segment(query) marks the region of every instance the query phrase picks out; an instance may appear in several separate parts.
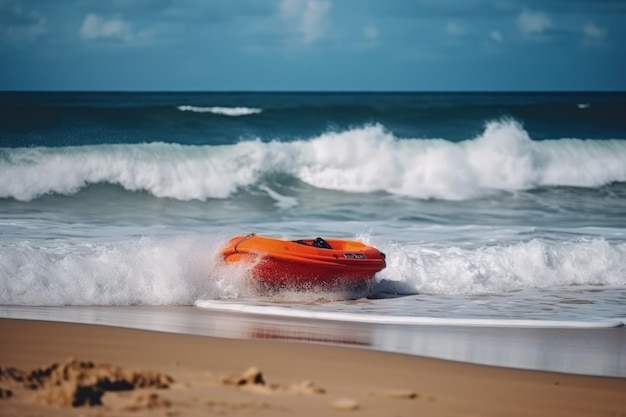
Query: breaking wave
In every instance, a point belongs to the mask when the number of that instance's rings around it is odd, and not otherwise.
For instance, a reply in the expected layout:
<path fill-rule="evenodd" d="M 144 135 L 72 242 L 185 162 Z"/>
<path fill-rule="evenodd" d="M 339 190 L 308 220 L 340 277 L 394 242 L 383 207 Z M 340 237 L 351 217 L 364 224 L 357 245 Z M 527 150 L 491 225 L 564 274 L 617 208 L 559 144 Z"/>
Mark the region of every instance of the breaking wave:
<path fill-rule="evenodd" d="M 551 242 L 538 239 L 533 239 L 509 245 L 485 246 L 473 249 L 465 249 L 453 246 L 440 248 L 381 246 L 381 250 L 388 254 L 388 268 L 380 272 L 377 277 L 382 286 L 393 288 L 393 292 L 432 294 L 495 294 L 513 292 L 531 288 L 540 289 L 587 285 L 602 286 L 620 286 L 626 284 L 626 243 L 611 244 L 603 239 L 586 238 L 570 242 Z"/>
<path fill-rule="evenodd" d="M 232 116 L 234 117 L 239 116 L 243 116 L 261 113 L 262 109 L 257 108 L 239 107 L 202 107 L 187 105 L 181 105 L 176 108 L 181 111 L 186 111 L 200 113 L 210 113 L 219 115 Z"/>
<path fill-rule="evenodd" d="M 224 265 L 218 254 L 224 243 L 223 237 L 174 236 L 170 237 L 146 237 L 135 240 L 116 242 L 32 242 L 0 243 L 0 305 L 191 305 L 199 299 L 227 299 L 251 297 L 255 294 L 243 265 Z M 583 285 L 604 286 L 626 286 L 626 243 L 608 243 L 602 239 L 584 239 L 572 242 L 556 242 L 533 239 L 510 245 L 504 244 L 467 249 L 452 246 L 436 249 L 395 243 L 376 245 L 387 253 L 387 268 L 376 275 L 373 291 L 412 294 L 497 294 L 529 289 L 558 288 Z M 315 300 L 321 295 L 307 292 L 297 295 L 301 298 L 308 296 Z"/>
<path fill-rule="evenodd" d="M 480 197 L 494 190 L 505 191 L 527 190 L 540 187 L 563 186 L 594 188 L 617 182 L 626 182 L 626 141 L 622 139 L 602 140 L 567 138 L 538 141 L 532 140 L 526 130 L 514 119 L 489 122 L 482 133 L 475 138 L 459 142 L 452 142 L 442 139 L 412 139 L 398 138 L 378 124 L 337 132 L 330 132 L 305 140 L 264 142 L 260 140 L 243 141 L 232 145 L 194 146 L 164 143 L 97 145 L 72 147 L 0 148 L 0 197 L 28 201 L 46 194 L 72 194 L 91 184 L 106 183 L 119 185 L 129 191 L 145 191 L 155 196 L 184 200 L 202 200 L 228 197 L 242 188 L 259 183 L 265 176 L 278 174 L 299 180 L 314 187 L 356 193 L 386 192 L 392 194 L 422 199 L 464 200 Z"/>

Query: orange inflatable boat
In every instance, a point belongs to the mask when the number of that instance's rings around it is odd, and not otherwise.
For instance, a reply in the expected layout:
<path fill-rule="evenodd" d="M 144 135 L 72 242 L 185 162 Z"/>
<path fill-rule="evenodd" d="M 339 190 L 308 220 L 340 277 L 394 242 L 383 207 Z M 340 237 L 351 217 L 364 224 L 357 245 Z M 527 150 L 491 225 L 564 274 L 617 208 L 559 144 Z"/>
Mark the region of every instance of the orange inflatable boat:
<path fill-rule="evenodd" d="M 305 239 L 292 241 L 258 236 L 254 234 L 232 238 L 222 252 L 224 260 L 228 263 L 244 262 L 251 264 L 253 277 L 263 283 L 290 286 L 340 284 L 354 284 L 369 280 L 379 271 L 386 267 L 385 255 L 378 250 L 357 241 L 334 239 Z"/>

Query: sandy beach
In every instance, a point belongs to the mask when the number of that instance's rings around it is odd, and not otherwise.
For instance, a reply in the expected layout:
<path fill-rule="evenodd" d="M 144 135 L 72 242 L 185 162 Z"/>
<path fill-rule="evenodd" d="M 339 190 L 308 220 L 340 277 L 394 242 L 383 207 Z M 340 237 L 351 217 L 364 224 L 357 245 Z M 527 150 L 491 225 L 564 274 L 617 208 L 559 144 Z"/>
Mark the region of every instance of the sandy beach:
<path fill-rule="evenodd" d="M 0 416 L 138 416 L 143 415 L 186 416 L 227 415 L 231 416 L 318 415 L 409 416 L 418 415 L 441 416 L 626 416 L 626 379 L 507 369 L 345 347 L 303 344 L 271 340 L 237 340 L 146 331 L 103 326 L 22 320 L 0 319 L 0 394 Z"/>

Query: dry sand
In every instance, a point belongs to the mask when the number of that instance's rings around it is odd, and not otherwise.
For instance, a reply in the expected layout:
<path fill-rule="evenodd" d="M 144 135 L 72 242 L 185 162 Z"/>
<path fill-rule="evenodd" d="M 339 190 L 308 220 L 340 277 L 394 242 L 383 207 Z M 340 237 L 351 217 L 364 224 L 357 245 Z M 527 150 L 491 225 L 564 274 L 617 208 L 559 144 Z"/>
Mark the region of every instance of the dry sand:
<path fill-rule="evenodd" d="M 593 416 L 626 417 L 626 379 L 570 375 L 549 372 L 527 371 L 475 365 L 353 348 L 312 345 L 266 340 L 235 340 L 135 330 L 101 326 L 5 319 L 0 319 L 0 416 L 277 416 L 353 415 L 358 416 Z"/>

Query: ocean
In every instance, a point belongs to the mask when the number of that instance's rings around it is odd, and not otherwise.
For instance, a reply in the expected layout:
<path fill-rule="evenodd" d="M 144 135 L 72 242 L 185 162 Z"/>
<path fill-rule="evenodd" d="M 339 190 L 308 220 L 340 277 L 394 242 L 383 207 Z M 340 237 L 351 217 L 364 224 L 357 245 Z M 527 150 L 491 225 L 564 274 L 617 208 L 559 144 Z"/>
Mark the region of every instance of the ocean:
<path fill-rule="evenodd" d="M 626 93 L 204 93 L 0 92 L 0 306 L 186 306 L 289 317 L 313 317 L 345 322 L 502 326 L 617 327 L 626 322 Z M 252 233 L 294 239 L 317 236 L 356 239 L 376 247 L 387 254 L 387 268 L 376 275 L 370 287 L 360 293 L 317 290 L 258 293 L 242 268 L 223 265 L 218 252 L 231 236 Z"/>

